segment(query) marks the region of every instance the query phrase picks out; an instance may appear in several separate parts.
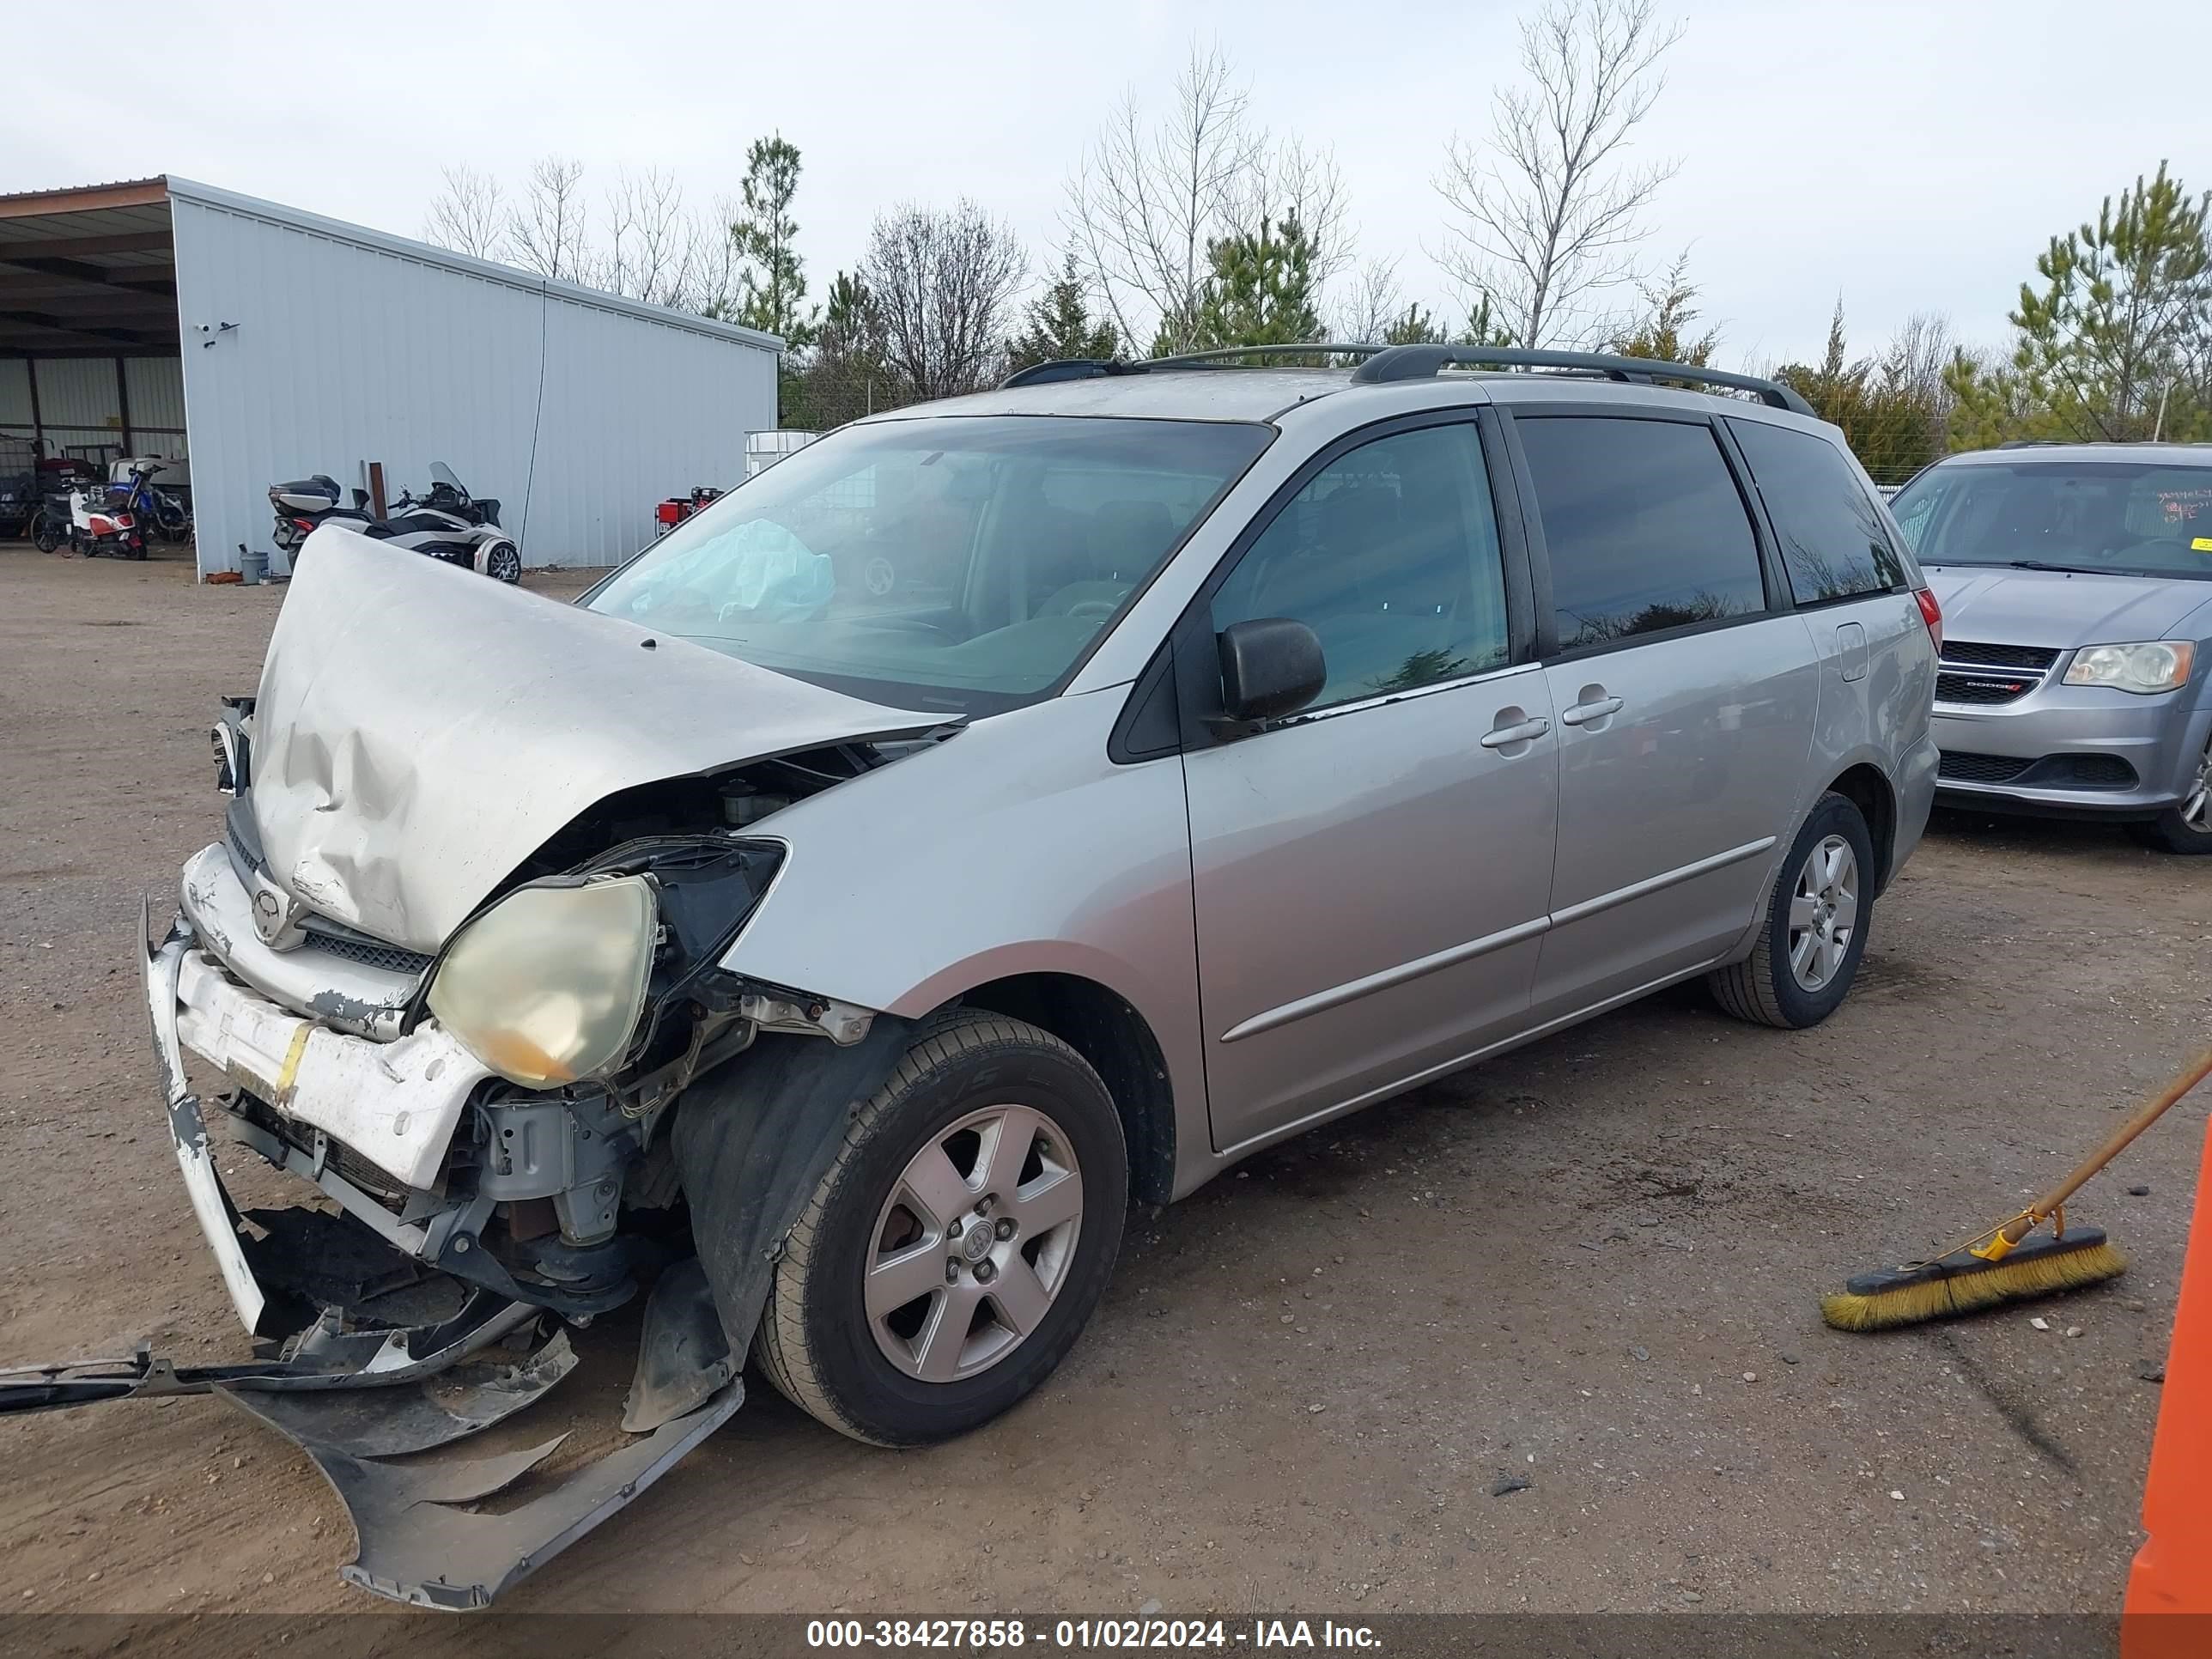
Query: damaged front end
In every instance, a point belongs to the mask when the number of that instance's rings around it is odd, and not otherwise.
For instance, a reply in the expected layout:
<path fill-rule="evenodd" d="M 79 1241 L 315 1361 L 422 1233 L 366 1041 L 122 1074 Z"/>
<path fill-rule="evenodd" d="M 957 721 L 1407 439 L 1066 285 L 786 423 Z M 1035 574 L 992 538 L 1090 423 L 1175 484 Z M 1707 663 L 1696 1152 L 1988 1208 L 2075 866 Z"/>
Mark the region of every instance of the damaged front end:
<path fill-rule="evenodd" d="M 404 726 L 381 733 L 366 720 L 334 742 L 303 711 L 332 695 L 311 678 L 284 689 L 307 622 L 347 611 L 313 571 L 288 600 L 258 702 L 228 698 L 213 738 L 219 787 L 230 797 L 224 837 L 185 864 L 174 923 L 143 951 L 143 985 L 161 1086 L 186 1194 L 258 1358 L 244 1364 L 184 1369 L 152 1356 L 0 1374 L 0 1411 L 210 1390 L 301 1445 L 321 1468 L 354 1518 L 360 1547 L 344 1577 L 381 1595 L 428 1607 L 478 1607 L 633 1498 L 740 1407 L 740 1370 L 780 1242 L 842 1136 L 851 1109 L 887 1074 L 907 1039 L 901 1019 L 746 978 L 724 965 L 742 928 L 772 890 L 789 849 L 757 826 L 778 810 L 943 734 L 857 725 L 842 708 L 787 709 L 784 737 L 817 742 L 678 776 L 638 776 L 602 765 L 585 806 L 553 790 L 565 819 L 503 855 L 441 844 L 426 824 L 538 834 L 553 808 L 500 796 L 507 780 L 392 770 Z M 569 1338 L 651 1287 L 619 1431 L 599 1460 L 549 1477 L 560 1436 L 488 1457 L 426 1456 L 521 1413 L 577 1367 Z M 241 1212 L 223 1184 L 211 1142 L 223 1133 L 313 1189 L 303 1206 Z M 378 933 L 362 921 L 400 916 L 410 893 L 440 915 Z M 356 623 L 323 656 L 375 653 Z M 419 820 L 405 836 L 384 837 L 396 800 Z M 207 1097 L 193 1091 L 187 1059 L 228 1085 Z M 257 811 L 264 772 L 279 806 Z"/>

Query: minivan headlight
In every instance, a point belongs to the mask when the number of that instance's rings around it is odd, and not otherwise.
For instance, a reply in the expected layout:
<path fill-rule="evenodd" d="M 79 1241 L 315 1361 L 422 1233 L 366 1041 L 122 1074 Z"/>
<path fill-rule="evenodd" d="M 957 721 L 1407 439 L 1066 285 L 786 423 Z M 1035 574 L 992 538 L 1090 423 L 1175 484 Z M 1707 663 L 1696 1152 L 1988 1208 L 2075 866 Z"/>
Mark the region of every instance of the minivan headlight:
<path fill-rule="evenodd" d="M 641 1015 L 658 931 L 658 905 L 650 881 L 635 875 L 568 884 L 521 888 L 467 926 L 447 952 L 429 989 L 428 1006 L 445 1028 L 489 1069 L 525 1087 L 543 1088 L 576 1081 L 611 1063 L 623 1053 Z"/>
<path fill-rule="evenodd" d="M 2188 683 L 2192 671 L 2195 646 L 2190 641 L 2169 641 L 2093 646 L 2080 648 L 2063 678 L 2064 684 L 2101 686 L 2145 695 L 2168 691 Z"/>

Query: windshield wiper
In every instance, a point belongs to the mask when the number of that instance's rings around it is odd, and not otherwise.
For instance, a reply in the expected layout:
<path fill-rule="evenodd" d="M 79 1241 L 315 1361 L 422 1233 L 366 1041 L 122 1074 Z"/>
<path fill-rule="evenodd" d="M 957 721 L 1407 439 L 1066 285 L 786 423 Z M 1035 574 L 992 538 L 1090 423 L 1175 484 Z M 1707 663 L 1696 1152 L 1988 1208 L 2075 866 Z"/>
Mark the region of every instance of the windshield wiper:
<path fill-rule="evenodd" d="M 2039 571 L 2073 574 L 2110 574 L 2102 568 L 2032 560 L 2014 560 L 2006 562 L 2007 568 Z"/>

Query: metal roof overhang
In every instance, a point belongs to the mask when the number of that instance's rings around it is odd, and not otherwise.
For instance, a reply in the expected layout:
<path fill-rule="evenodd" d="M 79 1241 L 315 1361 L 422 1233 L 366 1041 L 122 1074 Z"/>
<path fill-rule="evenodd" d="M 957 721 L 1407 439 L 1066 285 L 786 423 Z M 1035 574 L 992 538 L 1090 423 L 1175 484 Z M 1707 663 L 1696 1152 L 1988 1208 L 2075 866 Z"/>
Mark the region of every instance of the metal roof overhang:
<path fill-rule="evenodd" d="M 180 349 L 171 213 L 166 179 L 151 179 L 0 197 L 0 356 L 173 355 Z"/>

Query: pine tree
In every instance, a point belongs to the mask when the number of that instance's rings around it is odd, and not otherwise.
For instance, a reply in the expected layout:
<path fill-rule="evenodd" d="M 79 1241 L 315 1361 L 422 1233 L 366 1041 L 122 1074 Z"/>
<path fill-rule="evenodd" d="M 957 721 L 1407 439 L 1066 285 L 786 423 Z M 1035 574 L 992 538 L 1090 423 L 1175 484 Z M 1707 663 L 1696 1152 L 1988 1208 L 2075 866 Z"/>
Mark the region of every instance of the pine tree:
<path fill-rule="evenodd" d="M 741 186 L 744 214 L 731 228 L 731 234 L 746 264 L 738 321 L 779 336 L 796 348 L 808 343 L 815 319 L 799 310 L 806 293 L 803 261 L 793 246 L 799 227 L 790 215 L 800 170 L 800 152 L 779 134 L 754 141 L 749 148 L 747 173 Z"/>
<path fill-rule="evenodd" d="M 1209 275 L 1200 292 L 1189 334 L 1191 349 L 1302 343 L 1327 337 L 1317 307 L 1319 284 L 1312 242 L 1294 216 L 1286 216 L 1277 224 L 1263 216 L 1255 230 L 1238 232 L 1209 242 Z M 1163 319 L 1162 341 L 1170 338 L 1169 319 Z M 1154 355 L 1162 355 L 1163 344 L 1156 341 Z"/>
<path fill-rule="evenodd" d="M 1614 338 L 1608 348 L 1620 355 L 1699 366 L 1708 365 L 1721 337 L 1716 329 L 1692 337 L 1690 328 L 1701 313 L 1696 303 L 1699 289 L 1687 279 L 1687 253 L 1680 255 L 1659 282 L 1640 285 L 1647 312 L 1634 329 Z"/>
<path fill-rule="evenodd" d="M 2102 203 L 2096 220 L 2052 240 L 2036 263 L 2041 286 L 2022 284 L 2019 308 L 2010 318 L 2018 336 L 2013 366 L 2032 403 L 2048 410 L 2054 425 L 2067 437 L 2112 441 L 2196 435 L 2212 428 L 2212 414 L 2195 397 L 2212 334 L 2212 193 L 2191 200 L 2162 161 L 2154 177 Z M 2183 391 L 2182 407 L 2173 404 L 2175 389 Z"/>
<path fill-rule="evenodd" d="M 1092 319 L 1075 258 L 1072 252 L 1064 259 L 1061 276 L 1025 309 L 1025 326 L 1008 345 L 1009 369 L 1019 369 L 1045 362 L 1073 358 L 1112 361 L 1120 350 L 1119 335 L 1108 319 Z"/>

